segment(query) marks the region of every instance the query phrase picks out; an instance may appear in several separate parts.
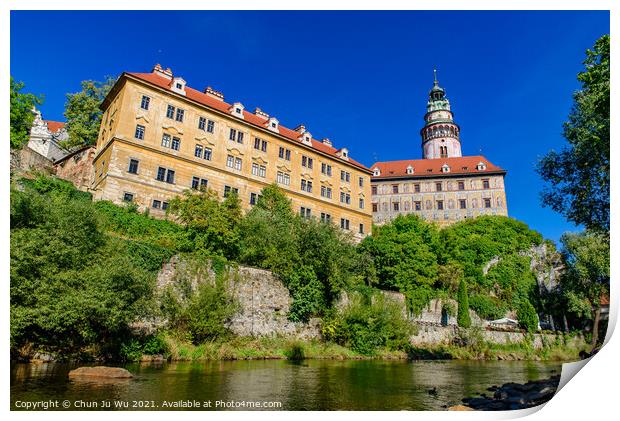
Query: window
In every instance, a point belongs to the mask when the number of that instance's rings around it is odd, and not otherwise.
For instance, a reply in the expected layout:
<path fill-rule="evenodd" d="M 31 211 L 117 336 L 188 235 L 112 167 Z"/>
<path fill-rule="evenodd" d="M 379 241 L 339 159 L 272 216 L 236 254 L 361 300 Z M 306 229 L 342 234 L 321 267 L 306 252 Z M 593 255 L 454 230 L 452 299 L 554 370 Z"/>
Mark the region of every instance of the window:
<path fill-rule="evenodd" d="M 363 187 L 364 185 L 364 179 L 363 177 L 359 177 L 359 187 Z"/>
<path fill-rule="evenodd" d="M 208 180 L 206 179 L 202 179 L 198 177 L 194 176 L 193 178 L 192 176 L 192 181 L 191 188 L 197 190 L 199 189 L 205 191 L 208 185 Z"/>
<path fill-rule="evenodd" d="M 141 108 L 145 110 L 147 110 L 149 109 L 150 99 L 148 96 L 144 96 L 143 94 L 141 101 Z"/>
<path fill-rule="evenodd" d="M 242 167 L 242 159 L 237 157 L 236 159 L 235 157 L 235 169 L 239 171 L 241 171 Z"/>
<path fill-rule="evenodd" d="M 229 139 L 230 140 L 235 141 L 236 139 L 237 132 L 236 129 L 232 128 L 230 128 Z"/>
<path fill-rule="evenodd" d="M 267 141 L 263 140 L 259 138 L 255 138 L 254 145 L 254 149 L 259 150 L 263 152 L 266 152 L 267 150 Z"/>
<path fill-rule="evenodd" d="M 393 210 L 396 212 L 398 212 L 400 208 L 399 203 L 400 202 L 394 202 L 393 205 Z"/>
<path fill-rule="evenodd" d="M 300 207 L 300 213 L 301 217 L 306 218 L 310 218 L 311 216 L 311 209 L 309 208 L 304 207 Z"/>
<path fill-rule="evenodd" d="M 392 185 L 392 191 L 394 194 L 398 194 L 399 192 L 399 187 L 396 183 L 396 185 Z"/>
<path fill-rule="evenodd" d="M 416 193 L 420 193 L 421 189 L 420 191 L 420 184 L 416 183 L 415 185 L 414 183 L 414 192 Z"/>
<path fill-rule="evenodd" d="M 206 127 L 206 119 L 203 117 L 199 117 L 198 127 L 199 129 L 204 131 Z"/>
<path fill-rule="evenodd" d="M 416 211 L 420 211 L 421 209 L 421 202 L 419 201 L 415 201 L 414 204 L 414 208 Z"/>
<path fill-rule="evenodd" d="M 440 146 L 440 157 L 443 158 L 447 158 L 448 154 L 447 151 L 447 147 L 445 146 Z"/>
<path fill-rule="evenodd" d="M 313 167 L 313 159 L 304 155 L 302 155 L 302 166 L 308 168 L 308 169 L 312 169 Z"/>
<path fill-rule="evenodd" d="M 209 119 L 207 123 L 207 127 L 206 131 L 210 133 L 213 133 L 214 131 L 214 121 L 210 120 Z"/>
<path fill-rule="evenodd" d="M 255 193 L 250 193 L 250 197 L 249 204 L 253 206 L 254 205 L 256 204 L 258 195 Z"/>
<path fill-rule="evenodd" d="M 484 189 L 488 189 L 490 188 L 490 184 L 488 179 L 484 179 L 482 180 L 483 188 Z"/>
<path fill-rule="evenodd" d="M 184 116 L 184 110 L 179 108 L 178 108 L 176 112 L 176 116 L 175 120 L 179 122 L 183 122 Z"/>
<path fill-rule="evenodd" d="M 162 141 L 161 145 L 165 147 L 170 147 L 171 141 L 171 136 L 167 134 L 163 134 L 162 139 Z"/>
<path fill-rule="evenodd" d="M 376 195 L 377 193 L 377 186 L 371 186 L 371 193 L 372 195 Z"/>
<path fill-rule="evenodd" d="M 266 166 L 257 164 L 258 163 L 253 163 L 252 166 L 252 175 L 263 177 L 263 178 L 266 177 Z"/>
<path fill-rule="evenodd" d="M 342 218 L 340 220 L 340 225 L 341 229 L 349 230 L 350 222 L 348 219 Z"/>
<path fill-rule="evenodd" d="M 200 145 L 195 145 L 195 157 L 202 158 L 203 154 L 203 147 Z"/>
<path fill-rule="evenodd" d="M 310 193 L 312 192 L 312 181 L 308 181 L 304 179 L 302 179 L 301 182 L 301 190 Z"/>
<path fill-rule="evenodd" d="M 321 196 L 326 198 L 331 199 L 332 197 L 332 190 L 330 187 L 322 186 L 321 187 Z"/>
<path fill-rule="evenodd" d="M 359 234 L 364 234 L 364 224 L 359 224 Z"/>
<path fill-rule="evenodd" d="M 225 186 L 224 191 L 224 197 L 226 197 L 231 193 L 238 194 L 238 188 L 236 188 L 229 186 Z"/>
<path fill-rule="evenodd" d="M 240 131 L 237 134 L 237 142 L 241 144 L 243 144 L 244 133 Z"/>
<path fill-rule="evenodd" d="M 176 137 L 174 137 L 172 138 L 171 149 L 178 151 L 180 147 L 180 138 Z"/>
<path fill-rule="evenodd" d="M 161 207 L 161 201 L 159 200 L 153 200 L 152 204 L 152 208 L 156 209 L 160 209 Z"/>
<path fill-rule="evenodd" d="M 359 207 L 360 209 L 364 209 L 365 205 L 365 202 L 363 198 L 359 198 Z"/>
<path fill-rule="evenodd" d="M 180 83 L 176 83 L 176 88 L 178 89 L 182 89 L 183 87 L 184 86 Z"/>
<path fill-rule="evenodd" d="M 166 210 L 167 209 L 169 204 L 167 203 L 169 202 L 164 202 L 166 201 L 162 202 L 162 210 Z"/>
<path fill-rule="evenodd" d="M 226 166 L 230 168 L 234 168 L 234 157 L 232 155 L 228 155 L 227 157 L 227 161 Z"/>
<path fill-rule="evenodd" d="M 135 159 L 130 159 L 129 163 L 128 172 L 133 174 L 137 174 L 138 173 L 139 161 Z"/>
<path fill-rule="evenodd" d="M 442 183 L 440 182 L 435 183 L 436 185 L 436 191 L 442 191 Z"/>
<path fill-rule="evenodd" d="M 277 183 L 285 185 L 290 185 L 290 175 L 287 173 L 283 173 L 285 172 L 278 171 L 277 174 Z"/>
<path fill-rule="evenodd" d="M 129 193 L 125 192 L 123 197 L 123 201 L 129 202 L 133 202 L 134 198 L 134 194 L 133 193 Z"/>
<path fill-rule="evenodd" d="M 162 167 L 158 167 L 158 170 L 156 178 L 159 181 L 163 181 L 165 180 L 166 168 Z"/>
<path fill-rule="evenodd" d="M 436 202 L 437 206 L 437 210 L 443 210 L 444 208 L 443 204 L 444 205 L 442 200 L 439 200 Z"/>
<path fill-rule="evenodd" d="M 321 166 L 321 173 L 323 174 L 331 177 L 332 173 L 332 167 L 330 164 L 322 163 Z"/>
<path fill-rule="evenodd" d="M 205 160 L 211 160 L 212 156 L 212 150 L 209 148 L 205 147 L 204 150 L 204 156 L 203 156 Z"/>
<path fill-rule="evenodd" d="M 350 193 L 340 192 L 340 202 L 349 205 L 350 203 Z"/>
<path fill-rule="evenodd" d="M 465 190 L 465 185 L 464 181 L 458 181 L 458 190 Z"/>
<path fill-rule="evenodd" d="M 378 204 L 376 203 L 372 203 L 372 211 L 374 212 L 378 212 Z"/>
<path fill-rule="evenodd" d="M 331 221 L 331 215 L 327 213 L 322 212 L 320 215 L 320 218 L 321 222 L 328 223 L 332 222 Z"/>
<path fill-rule="evenodd" d="M 168 105 L 167 108 L 166 117 L 172 119 L 174 118 L 175 108 L 174 106 L 170 105 Z"/>
<path fill-rule="evenodd" d="M 291 157 L 291 152 L 290 150 L 283 147 L 280 147 L 279 149 L 279 153 L 278 155 L 280 159 L 284 159 L 290 161 Z"/>
<path fill-rule="evenodd" d="M 166 176 L 166 182 L 170 184 L 174 184 L 175 172 L 174 170 L 168 169 Z"/>
<path fill-rule="evenodd" d="M 345 171 L 341 171 L 341 181 L 343 181 L 349 183 L 350 181 L 350 173 Z"/>
<path fill-rule="evenodd" d="M 489 198 L 485 198 L 483 199 L 484 201 L 484 207 L 487 208 L 491 208 L 491 199 Z"/>
<path fill-rule="evenodd" d="M 466 207 L 466 199 L 459 199 L 459 208 L 462 209 L 466 209 L 467 205 Z"/>
<path fill-rule="evenodd" d="M 135 138 L 137 139 L 142 140 L 144 139 L 145 127 L 142 125 L 137 125 L 135 131 Z"/>

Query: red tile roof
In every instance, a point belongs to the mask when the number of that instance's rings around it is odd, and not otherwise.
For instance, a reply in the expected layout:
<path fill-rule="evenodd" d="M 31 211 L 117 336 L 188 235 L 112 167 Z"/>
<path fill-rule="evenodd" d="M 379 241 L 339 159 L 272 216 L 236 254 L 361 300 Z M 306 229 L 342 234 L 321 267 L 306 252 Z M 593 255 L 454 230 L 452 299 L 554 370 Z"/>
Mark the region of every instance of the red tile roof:
<path fill-rule="evenodd" d="M 50 132 L 54 133 L 58 131 L 63 128 L 64 128 L 65 124 L 64 122 L 60 122 L 47 120 L 44 120 Z"/>
<path fill-rule="evenodd" d="M 214 98 L 204 93 L 187 86 L 185 88 L 186 98 L 225 113 L 230 114 L 230 109 L 232 105 L 220 100 Z M 340 160 L 344 163 L 348 163 L 361 169 L 366 171 L 370 171 L 368 167 L 350 158 L 345 160 L 337 156 L 338 149 L 331 147 L 317 140 L 311 139 L 312 148 Z M 164 89 L 170 90 L 173 81 L 154 73 L 140 73 L 128 72 L 127 74 L 139 79 L 150 83 Z M 243 113 L 245 121 L 253 125 L 266 129 L 268 120 L 264 118 L 244 110 Z M 293 141 L 300 143 L 301 133 L 295 131 L 278 124 L 278 133 L 283 136 Z"/>
<path fill-rule="evenodd" d="M 378 162 L 371 166 L 371 169 L 380 168 L 380 176 L 373 176 L 374 179 L 383 178 L 412 177 L 432 177 L 454 175 L 462 175 L 505 172 L 502 168 L 494 165 L 483 156 L 466 156 L 462 157 L 431 159 L 403 160 L 396 161 Z M 476 167 L 481 162 L 486 165 L 486 170 L 477 170 Z M 450 172 L 446 173 L 442 172 L 442 168 L 446 163 L 450 168 Z M 408 166 L 413 167 L 413 174 L 407 174 L 407 170 Z"/>

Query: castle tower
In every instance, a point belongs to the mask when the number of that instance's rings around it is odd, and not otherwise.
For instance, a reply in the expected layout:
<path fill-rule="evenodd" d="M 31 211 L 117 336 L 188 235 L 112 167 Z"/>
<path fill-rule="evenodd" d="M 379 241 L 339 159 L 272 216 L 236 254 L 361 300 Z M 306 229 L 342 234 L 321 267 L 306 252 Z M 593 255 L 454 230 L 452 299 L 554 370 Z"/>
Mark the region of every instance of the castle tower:
<path fill-rule="evenodd" d="M 445 95 L 445 90 L 438 85 L 436 74 L 436 70 L 434 70 L 434 85 L 429 94 L 429 99 L 427 105 L 427 112 L 424 117 L 425 121 L 425 125 L 420 132 L 422 139 L 422 150 L 424 159 L 432 159 L 454 157 L 462 157 L 461 146 L 459 137 L 460 129 L 453 119 L 453 114 L 450 109 L 450 104 Z"/>

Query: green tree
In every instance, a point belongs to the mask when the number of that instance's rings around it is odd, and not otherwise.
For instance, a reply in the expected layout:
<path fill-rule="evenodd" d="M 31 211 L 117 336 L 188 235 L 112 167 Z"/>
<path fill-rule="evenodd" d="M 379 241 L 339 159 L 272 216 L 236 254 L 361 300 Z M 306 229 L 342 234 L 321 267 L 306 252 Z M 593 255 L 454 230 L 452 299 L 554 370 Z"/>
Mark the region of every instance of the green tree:
<path fill-rule="evenodd" d="M 15 81 L 11 75 L 10 82 L 10 144 L 11 148 L 20 148 L 28 141 L 30 132 L 34 118 L 33 110 L 36 105 L 41 105 L 44 99 L 31 93 L 25 93 L 21 92 L 25 85 L 21 82 Z"/>
<path fill-rule="evenodd" d="M 610 141 L 610 35 L 604 35 L 595 42 L 593 49 L 586 50 L 585 70 L 579 73 L 577 78 L 581 83 L 581 89 L 573 94 L 574 104 L 567 121 L 564 125 L 564 136 L 570 145 L 559 152 L 551 151 L 539 161 L 537 171 L 549 184 L 542 192 L 542 202 L 570 220 L 591 230 L 609 231 Z"/>
<path fill-rule="evenodd" d="M 469 328 L 471 325 L 471 320 L 469 312 L 469 308 L 467 286 L 466 282 L 463 280 L 459 283 L 458 294 L 458 304 L 457 323 L 459 327 Z"/>
<path fill-rule="evenodd" d="M 67 148 L 79 147 L 85 145 L 96 145 L 101 123 L 102 113 L 100 105 L 115 83 L 116 79 L 108 77 L 102 82 L 90 80 L 81 81 L 81 91 L 76 93 L 67 94 L 67 100 L 65 107 L 66 128 L 69 136 L 68 140 L 64 142 L 63 146 Z"/>
<path fill-rule="evenodd" d="M 520 327 L 524 329 L 530 333 L 537 331 L 538 327 L 538 316 L 534 307 L 528 300 L 522 300 L 517 310 L 517 316 L 519 323 Z"/>
<path fill-rule="evenodd" d="M 563 254 L 566 265 L 566 270 L 562 276 L 560 286 L 569 311 L 577 315 L 593 319 L 593 329 L 592 346 L 598 342 L 598 334 L 600 318 L 601 296 L 609 294 L 610 276 L 610 247 L 608 235 L 595 232 L 587 231 L 578 234 L 568 233 L 563 235 L 561 239 L 563 246 Z"/>
<path fill-rule="evenodd" d="M 186 189 L 182 197 L 178 196 L 171 200 L 167 212 L 175 216 L 185 225 L 188 235 L 189 242 L 193 245 L 194 250 L 205 252 L 209 254 L 223 256 L 229 259 L 236 259 L 239 249 L 240 233 L 239 229 L 242 218 L 242 212 L 238 195 L 232 192 L 225 197 L 223 201 L 219 201 L 217 193 L 212 190 L 194 192 Z"/>

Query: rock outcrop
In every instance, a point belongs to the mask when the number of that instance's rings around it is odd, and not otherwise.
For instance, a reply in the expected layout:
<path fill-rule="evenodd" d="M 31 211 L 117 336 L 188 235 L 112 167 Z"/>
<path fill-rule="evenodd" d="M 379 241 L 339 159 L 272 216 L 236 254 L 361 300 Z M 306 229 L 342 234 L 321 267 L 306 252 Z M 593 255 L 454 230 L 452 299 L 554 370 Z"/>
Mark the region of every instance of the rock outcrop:
<path fill-rule="evenodd" d="M 116 367 L 98 366 L 93 367 L 82 367 L 72 370 L 68 374 L 69 378 L 94 378 L 117 379 L 126 379 L 134 377 L 128 370 L 122 368 Z"/>
<path fill-rule="evenodd" d="M 466 398 L 462 400 L 467 406 L 475 410 L 512 410 L 529 408 L 543 404 L 550 400 L 554 395 L 557 389 L 560 378 L 559 374 L 546 379 L 535 381 L 531 381 L 524 384 L 512 383 L 507 383 L 499 387 L 493 386 L 487 390 L 494 393 L 493 397 L 487 397 L 485 394 L 480 397 Z"/>

